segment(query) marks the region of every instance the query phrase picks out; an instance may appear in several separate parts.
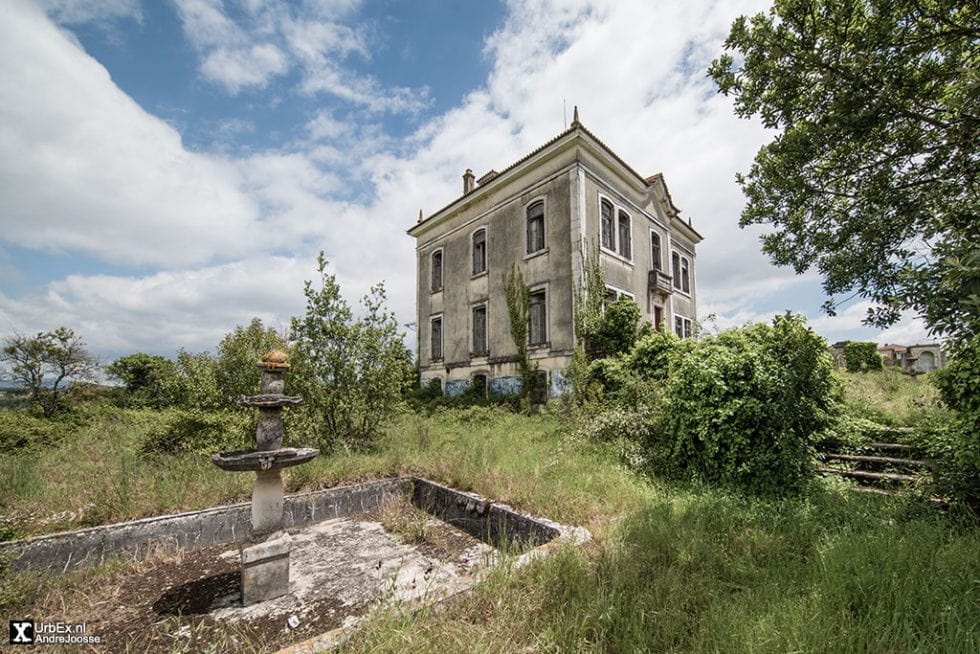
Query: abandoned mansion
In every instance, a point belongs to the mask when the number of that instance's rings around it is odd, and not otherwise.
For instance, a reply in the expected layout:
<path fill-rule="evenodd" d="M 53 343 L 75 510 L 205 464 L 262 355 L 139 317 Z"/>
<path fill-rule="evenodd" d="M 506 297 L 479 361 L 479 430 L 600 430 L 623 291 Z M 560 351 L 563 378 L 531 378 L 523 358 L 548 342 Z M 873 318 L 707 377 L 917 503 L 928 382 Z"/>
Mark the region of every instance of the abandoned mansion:
<path fill-rule="evenodd" d="M 564 382 L 562 371 L 570 362 L 576 340 L 573 312 L 576 291 L 583 288 L 587 255 L 597 251 L 610 300 L 626 295 L 640 306 L 644 320 L 672 329 L 681 337 L 691 337 L 696 316 L 696 246 L 703 237 L 678 214 L 661 173 L 644 178 L 580 123 L 577 110 L 570 128 L 500 172 L 491 170 L 477 180 L 470 169 L 463 176 L 463 195 L 420 221 L 407 232 L 416 239 L 418 273 L 417 302 L 418 361 L 423 385 L 437 378 L 446 394 L 457 395 L 473 384 L 502 394 L 515 391 L 520 382 L 505 293 L 509 273 L 516 263 L 529 288 L 528 353 L 546 379 L 551 395 L 559 394 Z"/>

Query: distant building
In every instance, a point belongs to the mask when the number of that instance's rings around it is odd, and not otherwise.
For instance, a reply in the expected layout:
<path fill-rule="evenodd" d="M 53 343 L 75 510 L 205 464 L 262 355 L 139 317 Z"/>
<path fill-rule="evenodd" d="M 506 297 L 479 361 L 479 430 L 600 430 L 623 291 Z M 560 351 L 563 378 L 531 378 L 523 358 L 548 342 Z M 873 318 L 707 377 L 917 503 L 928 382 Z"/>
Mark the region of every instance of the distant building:
<path fill-rule="evenodd" d="M 584 253 L 597 251 L 606 277 L 608 299 L 626 296 L 639 303 L 644 319 L 658 326 L 663 323 L 683 337 L 693 336 L 696 319 L 696 246 L 703 238 L 675 207 L 661 173 L 644 178 L 580 123 L 577 110 L 570 128 L 500 172 L 492 170 L 477 179 L 470 169 L 463 176 L 463 194 L 428 217 L 422 217 L 407 233 L 416 238 L 418 263 L 417 312 L 418 360 L 423 385 L 436 378 L 447 395 L 459 394 L 472 384 L 506 394 L 520 387 L 515 348 L 511 338 L 505 291 L 509 271 L 516 263 L 530 289 L 529 354 L 547 380 L 552 396 L 563 386 L 562 370 L 569 364 L 575 345 L 573 310 L 575 291 L 583 286 Z"/>
<path fill-rule="evenodd" d="M 926 373 L 936 369 L 944 368 L 946 364 L 945 354 L 939 344 L 933 343 L 919 344 L 909 346 L 904 359 L 903 368 L 906 372 L 910 372 Z"/>
<path fill-rule="evenodd" d="M 904 346 L 893 344 L 885 344 L 877 348 L 878 353 L 881 355 L 883 362 L 886 366 L 897 366 L 900 368 L 904 368 L 905 359 L 908 349 Z"/>
<path fill-rule="evenodd" d="M 885 344 L 877 348 L 885 365 L 897 367 L 904 372 L 911 374 L 925 373 L 945 367 L 946 363 L 945 355 L 940 345 L 935 343 L 906 346 L 894 344 Z"/>

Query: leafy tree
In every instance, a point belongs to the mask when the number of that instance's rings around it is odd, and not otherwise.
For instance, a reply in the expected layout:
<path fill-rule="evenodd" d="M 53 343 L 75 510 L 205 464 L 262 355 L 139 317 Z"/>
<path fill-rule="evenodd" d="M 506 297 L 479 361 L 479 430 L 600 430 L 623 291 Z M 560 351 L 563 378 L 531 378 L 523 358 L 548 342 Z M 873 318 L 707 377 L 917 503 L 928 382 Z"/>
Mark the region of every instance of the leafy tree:
<path fill-rule="evenodd" d="M 175 365 L 176 374 L 166 382 L 166 392 L 174 404 L 183 408 L 206 411 L 222 409 L 231 406 L 230 398 L 218 384 L 218 362 L 209 352 L 191 353 L 181 348 L 178 352 Z"/>
<path fill-rule="evenodd" d="M 230 403 L 242 395 L 253 395 L 258 393 L 261 373 L 257 365 L 262 355 L 270 351 L 286 349 L 286 344 L 274 329 L 264 327 L 260 318 L 254 317 L 247 327 L 236 326 L 233 332 L 227 334 L 218 346 L 215 375 L 218 386 Z"/>
<path fill-rule="evenodd" d="M 168 405 L 172 402 L 167 389 L 172 386 L 177 370 L 174 362 L 162 356 L 143 353 L 134 353 L 117 359 L 107 368 L 107 372 L 125 384 L 129 402 L 133 405 L 160 408 Z"/>
<path fill-rule="evenodd" d="M 368 445 L 400 400 L 401 391 L 412 370 L 394 314 L 385 308 L 385 292 L 382 284 L 375 285 L 362 300 L 364 316 L 355 320 L 349 306 L 342 296 L 335 276 L 326 272 L 327 263 L 322 252 L 317 258 L 320 286 L 316 289 L 310 281 L 305 283 L 306 314 L 291 320 L 291 336 L 295 342 L 291 359 L 293 366 L 289 379 L 290 389 L 304 397 L 304 404 L 297 410 L 291 424 L 305 418 L 306 428 L 313 432 L 322 447 L 328 449 L 338 445 L 353 448 Z"/>
<path fill-rule="evenodd" d="M 764 125 L 779 134 L 759 151 L 748 174 L 737 178 L 748 199 L 740 225 L 767 224 L 775 228 L 763 237 L 763 249 L 776 265 L 792 265 L 798 274 L 815 267 L 822 274 L 824 291 L 832 298 L 848 293 L 874 302 L 865 322 L 879 327 L 893 324 L 907 308 L 918 312 L 934 332 L 960 341 L 980 333 L 980 226 L 977 191 L 980 96 L 977 92 L 980 30 L 980 4 L 958 0 L 777 0 L 769 13 L 735 20 L 721 55 L 708 70 L 722 94 L 734 96 L 736 113 L 742 117 L 760 116 Z M 829 300 L 824 307 L 832 313 L 836 302 Z"/>
<path fill-rule="evenodd" d="M 39 406 L 46 417 L 50 417 L 65 406 L 65 396 L 72 388 L 76 382 L 91 379 L 98 369 L 97 361 L 86 351 L 84 342 L 71 329 L 60 327 L 53 331 L 39 334 L 32 337 L 16 334 L 5 339 L 0 360 L 8 364 L 9 369 L 2 374 L 3 378 L 23 384 L 28 390 L 30 399 Z"/>
<path fill-rule="evenodd" d="M 872 342 L 862 342 L 848 341 L 844 346 L 844 354 L 846 369 L 850 372 L 863 372 L 882 369 L 883 365 L 881 357 L 878 353 L 876 343 Z"/>

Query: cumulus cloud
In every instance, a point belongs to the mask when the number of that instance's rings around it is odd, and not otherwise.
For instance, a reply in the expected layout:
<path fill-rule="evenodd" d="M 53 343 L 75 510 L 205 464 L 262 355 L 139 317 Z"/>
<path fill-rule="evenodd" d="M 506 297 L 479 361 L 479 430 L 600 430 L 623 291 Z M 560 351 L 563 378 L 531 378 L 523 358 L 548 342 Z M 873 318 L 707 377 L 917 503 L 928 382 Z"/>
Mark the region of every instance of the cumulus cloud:
<path fill-rule="evenodd" d="M 255 248 L 258 208 L 240 189 L 240 175 L 234 164 L 222 158 L 189 152 L 182 146 L 180 134 L 161 120 L 147 113 L 114 85 L 105 68 L 84 53 L 75 41 L 53 26 L 40 12 L 12 7 L 4 11 L 0 24 L 0 80 L 0 183 L 2 238 L 6 243 L 46 251 L 80 251 L 107 261 L 154 265 L 183 265 L 243 254 Z"/>
<path fill-rule="evenodd" d="M 175 0 L 186 38 L 202 56 L 201 73 L 204 78 L 221 85 L 232 95 L 246 88 L 263 88 L 272 80 L 295 68 L 301 72 L 300 92 L 311 95 L 325 94 L 372 112 L 403 113 L 416 114 L 431 103 L 428 89 L 384 85 L 372 76 L 356 72 L 344 63 L 352 55 L 368 61 L 371 55 L 368 31 L 363 25 L 345 23 L 359 2 L 308 2 L 295 5 L 251 0 L 242 3 L 243 15 L 233 20 L 227 13 L 221 0 Z"/>
<path fill-rule="evenodd" d="M 44 251 L 82 252 L 103 260 L 147 265 L 140 275 L 72 275 L 21 297 L 0 294 L 0 329 L 38 330 L 69 324 L 99 350 L 116 353 L 210 348 L 230 329 L 256 315 L 275 325 L 302 311 L 302 280 L 312 278 L 314 253 L 323 248 L 348 298 L 358 298 L 377 280 L 386 280 L 391 305 L 403 323 L 415 321 L 415 244 L 405 233 L 421 207 L 427 215 L 460 195 L 462 170 L 499 170 L 564 129 L 562 103 L 579 104 L 583 123 L 644 175 L 662 171 L 677 203 L 707 240 L 699 247 L 696 273 L 702 314 L 717 313 L 716 328 L 772 318 L 758 307 L 760 298 L 813 280 L 771 266 L 759 250 L 758 229 L 739 230 L 736 225 L 744 200 L 734 181 L 735 171 L 746 170 L 756 149 L 771 137 L 755 122 L 738 120 L 704 74 L 736 15 L 762 10 L 765 1 L 665 3 L 654 11 L 642 0 L 590 3 L 567 0 L 511 3 L 507 20 L 485 43 L 491 74 L 456 107 L 424 121 L 407 139 L 391 139 L 371 115 L 323 110 L 307 119 L 307 137 L 271 150 L 239 156 L 188 152 L 175 129 L 143 110 L 113 84 L 106 70 L 37 11 L 4 9 L 0 18 L 0 190 L 3 206 L 1 243 Z M 425 90 L 389 88 L 339 66 L 345 57 L 368 57 L 367 36 L 350 21 L 357 2 L 308 2 L 297 7 L 249 0 L 233 21 L 216 0 L 178 0 L 185 35 L 202 56 L 202 74 L 233 91 L 261 87 L 275 77 L 299 69 L 301 90 L 328 93 L 375 112 L 413 112 L 427 103 Z M 862 312 L 851 308 L 836 319 L 816 323 L 832 333 L 858 329 Z"/>

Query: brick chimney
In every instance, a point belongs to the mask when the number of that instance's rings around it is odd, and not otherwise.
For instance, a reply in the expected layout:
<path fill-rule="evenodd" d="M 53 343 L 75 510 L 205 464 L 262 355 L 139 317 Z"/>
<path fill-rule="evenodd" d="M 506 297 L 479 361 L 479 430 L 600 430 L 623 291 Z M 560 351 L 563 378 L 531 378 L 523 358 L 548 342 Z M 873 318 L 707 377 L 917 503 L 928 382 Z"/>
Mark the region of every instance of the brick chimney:
<path fill-rule="evenodd" d="M 468 168 L 463 175 L 463 195 L 470 193 L 474 189 L 475 185 L 475 176 L 472 170 Z"/>

